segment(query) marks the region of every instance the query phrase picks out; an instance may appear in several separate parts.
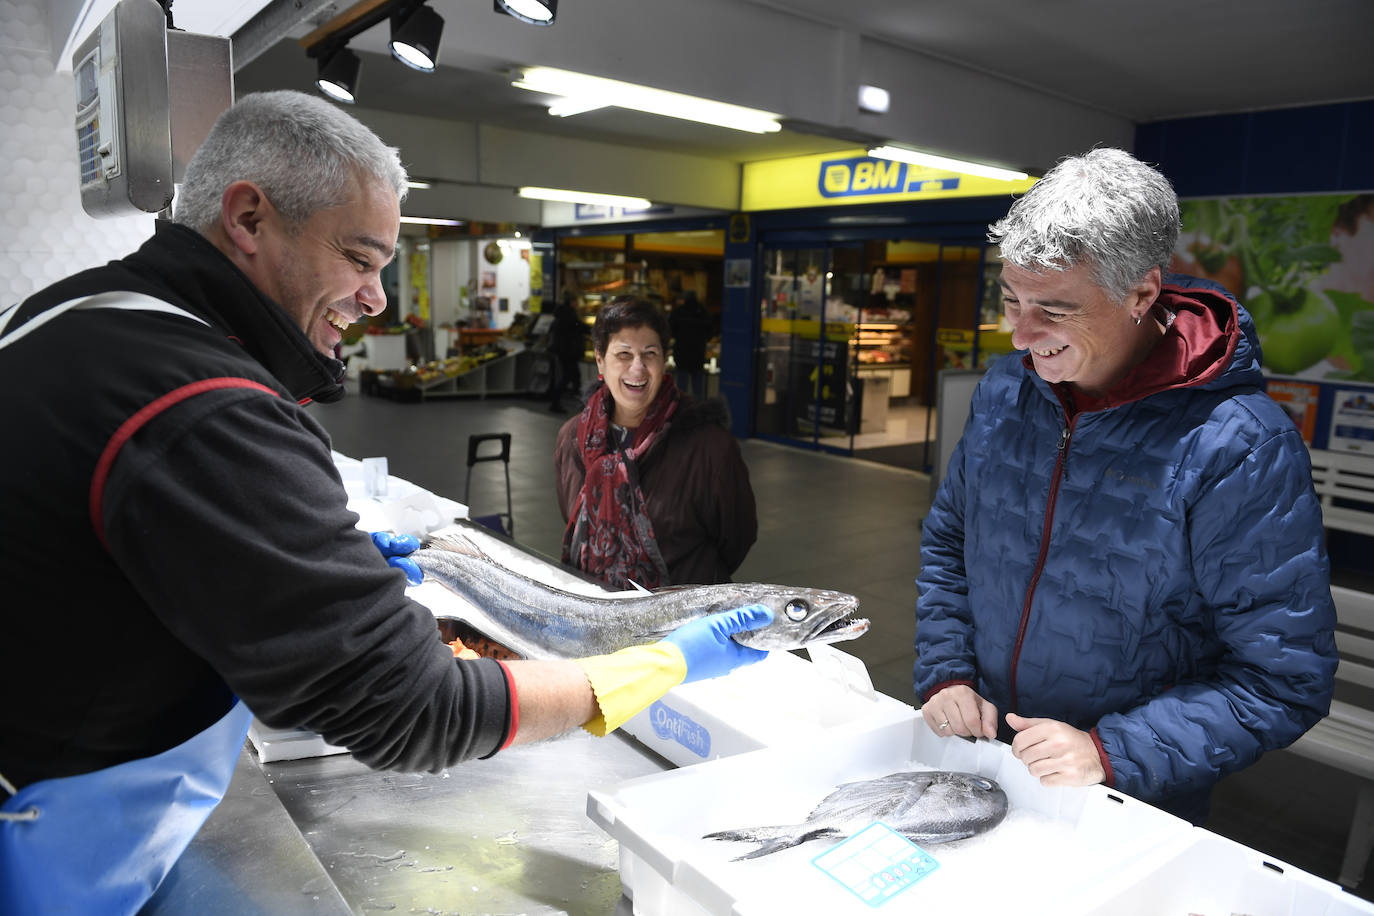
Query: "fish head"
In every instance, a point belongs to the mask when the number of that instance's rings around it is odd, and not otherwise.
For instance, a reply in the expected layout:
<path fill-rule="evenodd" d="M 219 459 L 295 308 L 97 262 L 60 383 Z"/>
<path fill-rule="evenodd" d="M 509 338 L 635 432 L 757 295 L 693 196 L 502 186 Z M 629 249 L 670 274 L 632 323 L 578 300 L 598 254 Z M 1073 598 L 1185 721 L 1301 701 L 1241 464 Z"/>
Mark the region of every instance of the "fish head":
<path fill-rule="evenodd" d="M 923 838 L 928 842 L 945 842 L 981 833 L 1000 824 L 1008 812 L 1008 798 L 996 780 L 974 773 L 936 771 L 928 774 L 932 781 L 923 793 L 921 807 L 924 820 L 924 829 L 930 833 Z"/>
<path fill-rule="evenodd" d="M 788 650 L 855 639 L 868 631 L 868 619 L 850 617 L 860 604 L 855 596 L 841 592 L 810 588 L 766 584 L 746 585 L 748 600 L 733 605 L 757 603 L 765 605 L 773 611 L 774 620 L 768 627 L 734 634 L 735 640 L 743 645 L 763 650 Z"/>

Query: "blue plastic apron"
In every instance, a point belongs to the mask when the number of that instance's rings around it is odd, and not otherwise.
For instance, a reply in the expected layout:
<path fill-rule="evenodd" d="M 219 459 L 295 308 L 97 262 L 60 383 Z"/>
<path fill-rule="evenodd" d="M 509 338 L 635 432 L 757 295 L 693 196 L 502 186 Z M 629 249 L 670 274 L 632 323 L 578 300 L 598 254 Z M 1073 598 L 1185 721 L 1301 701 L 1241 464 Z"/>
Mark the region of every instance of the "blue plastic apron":
<path fill-rule="evenodd" d="M 90 773 L 33 783 L 14 793 L 8 783 L 0 782 L 0 788 L 11 795 L 0 807 L 0 914 L 33 914 L 134 914 L 147 902 L 223 796 L 233 774 L 253 714 L 238 700 L 226 715 L 209 728 L 168 751 Z M 6 337 L 0 337 L 0 349 L 11 344 L 71 308 L 113 308 L 166 311 L 199 321 L 194 315 L 150 297 L 118 291 L 60 304 Z M 0 334 L 14 314 L 12 309 L 0 316 Z"/>
<path fill-rule="evenodd" d="M 166 752 L 86 774 L 37 782 L 22 788 L 0 807 L 0 914 L 134 914 L 150 898 L 224 794 L 232 776 L 253 715 L 240 700 L 216 724 Z"/>

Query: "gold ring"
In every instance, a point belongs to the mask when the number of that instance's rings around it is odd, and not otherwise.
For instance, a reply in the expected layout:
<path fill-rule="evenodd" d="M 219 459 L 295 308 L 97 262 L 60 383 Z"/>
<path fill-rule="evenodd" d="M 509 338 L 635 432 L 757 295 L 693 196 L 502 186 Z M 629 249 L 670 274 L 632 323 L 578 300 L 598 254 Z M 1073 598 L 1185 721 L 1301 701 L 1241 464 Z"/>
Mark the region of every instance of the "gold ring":
<path fill-rule="evenodd" d="M 939 724 L 938 729 L 941 730 L 948 729 L 950 726 L 948 719 Z"/>

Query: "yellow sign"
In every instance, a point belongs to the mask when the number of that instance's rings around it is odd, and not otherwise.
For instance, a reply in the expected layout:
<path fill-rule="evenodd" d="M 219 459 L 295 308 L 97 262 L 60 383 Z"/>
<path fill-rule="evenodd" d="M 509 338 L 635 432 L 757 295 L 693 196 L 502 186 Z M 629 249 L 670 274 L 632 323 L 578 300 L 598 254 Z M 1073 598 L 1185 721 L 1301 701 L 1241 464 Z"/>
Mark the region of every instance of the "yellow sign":
<path fill-rule="evenodd" d="M 790 334 L 803 339 L 818 340 L 821 335 L 821 323 L 813 319 L 764 318 L 761 321 L 761 330 L 770 333 Z M 847 342 L 854 334 L 855 324 L 846 322 L 826 322 L 824 328 L 825 340 Z"/>
<path fill-rule="evenodd" d="M 862 148 L 841 152 L 744 163 L 741 210 L 746 211 L 983 196 L 996 196 L 1023 192 L 1036 182 L 1034 178 L 1006 181 L 868 157 Z"/>

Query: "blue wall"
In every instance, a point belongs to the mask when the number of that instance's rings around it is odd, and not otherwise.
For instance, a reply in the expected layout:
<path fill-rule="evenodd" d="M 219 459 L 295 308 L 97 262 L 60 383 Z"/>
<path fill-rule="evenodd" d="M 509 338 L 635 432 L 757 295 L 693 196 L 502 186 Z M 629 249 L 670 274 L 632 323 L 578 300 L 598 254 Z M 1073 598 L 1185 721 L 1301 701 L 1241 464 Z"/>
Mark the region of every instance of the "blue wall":
<path fill-rule="evenodd" d="M 1251 196 L 1259 195 L 1374 190 L 1374 99 L 1358 102 L 1151 122 L 1137 127 L 1134 153 L 1139 159 L 1156 164 L 1169 177 L 1180 197 Z"/>

